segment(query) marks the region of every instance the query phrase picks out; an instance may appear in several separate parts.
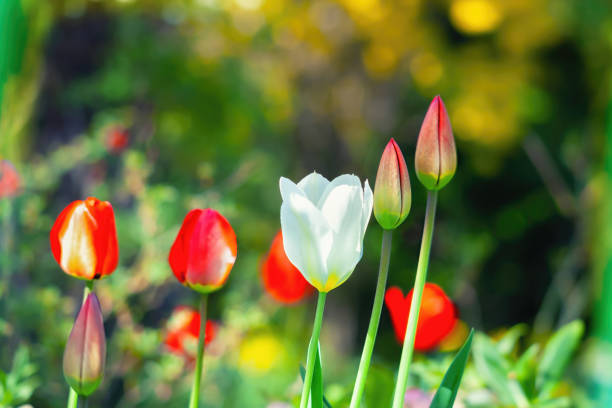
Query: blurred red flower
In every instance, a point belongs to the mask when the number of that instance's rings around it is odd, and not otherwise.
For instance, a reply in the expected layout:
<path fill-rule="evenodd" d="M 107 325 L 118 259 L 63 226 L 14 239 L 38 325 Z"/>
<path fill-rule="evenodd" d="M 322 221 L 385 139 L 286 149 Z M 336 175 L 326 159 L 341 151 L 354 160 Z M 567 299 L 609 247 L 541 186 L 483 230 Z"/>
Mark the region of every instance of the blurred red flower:
<path fill-rule="evenodd" d="M 262 265 L 261 275 L 264 287 L 268 294 L 277 301 L 286 304 L 291 304 L 299 301 L 310 295 L 314 292 L 314 287 L 309 284 L 298 270 L 290 261 L 285 254 L 282 236 L 280 229 L 273 241 L 268 254 Z"/>
<path fill-rule="evenodd" d="M 52 253 L 57 262 L 66 273 L 81 279 L 97 279 L 111 274 L 118 265 L 118 247 L 114 213 L 111 204 L 106 201 L 101 201 L 96 198 L 90 197 L 83 201 L 78 200 L 71 203 L 59 214 L 50 232 L 50 241 Z"/>
<path fill-rule="evenodd" d="M 208 293 L 218 289 L 223 286 L 234 264 L 237 253 L 237 246 L 235 234 L 229 222 L 219 213 L 212 209 L 196 209 L 189 212 L 185 218 L 169 254 L 169 263 L 174 274 L 181 283 L 201 293 Z"/>
<path fill-rule="evenodd" d="M 178 306 L 173 311 L 167 324 L 166 333 L 166 337 L 164 343 L 169 350 L 177 354 L 183 355 L 194 359 L 197 354 L 197 345 L 199 337 L 200 327 L 200 314 L 196 309 L 185 306 Z M 218 327 L 217 323 L 207 320 L 206 324 L 205 345 L 207 345 L 215 338 Z"/>
<path fill-rule="evenodd" d="M 453 329 L 457 321 L 456 307 L 440 287 L 432 283 L 426 283 L 423 294 L 415 341 L 415 350 L 422 351 L 429 351 L 436 347 Z M 396 337 L 399 343 L 403 344 L 413 291 L 412 289 L 405 298 L 400 287 L 390 287 L 385 293 L 385 303 L 389 310 Z"/>
<path fill-rule="evenodd" d="M 107 130 L 106 134 L 105 143 L 108 150 L 112 153 L 118 154 L 122 152 L 128 145 L 129 139 L 129 135 L 127 131 L 123 128 L 119 126 L 114 126 Z"/>
<path fill-rule="evenodd" d="M 19 175 L 17 171 L 10 161 L 6 160 L 0 160 L 0 199 L 5 198 L 13 197 L 17 195 L 21 187 L 21 180 Z"/>

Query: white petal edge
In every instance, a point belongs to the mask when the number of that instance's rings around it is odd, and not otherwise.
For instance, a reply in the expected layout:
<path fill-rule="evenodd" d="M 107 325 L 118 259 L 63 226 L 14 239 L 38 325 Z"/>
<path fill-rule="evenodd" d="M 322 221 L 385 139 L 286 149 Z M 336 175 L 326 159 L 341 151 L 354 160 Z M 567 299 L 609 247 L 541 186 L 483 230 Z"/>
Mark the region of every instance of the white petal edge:
<path fill-rule="evenodd" d="M 364 183 L 363 196 L 363 202 L 362 223 L 363 227 L 361 235 L 361 240 L 363 241 L 371 216 L 373 205 L 373 193 L 370 187 L 367 178 Z"/>
<path fill-rule="evenodd" d="M 304 195 L 297 193 L 288 193 L 287 198 L 281 206 L 281 224 L 285 253 L 291 262 L 313 286 L 318 287 L 324 285 L 327 279 L 327 259 L 332 246 L 333 238 L 332 230 L 321 213 Z"/>
<path fill-rule="evenodd" d="M 313 172 L 306 176 L 298 182 L 297 186 L 302 189 L 302 190 L 309 199 L 312 202 L 316 205 L 330 182 L 323 176 L 315 172 Z"/>

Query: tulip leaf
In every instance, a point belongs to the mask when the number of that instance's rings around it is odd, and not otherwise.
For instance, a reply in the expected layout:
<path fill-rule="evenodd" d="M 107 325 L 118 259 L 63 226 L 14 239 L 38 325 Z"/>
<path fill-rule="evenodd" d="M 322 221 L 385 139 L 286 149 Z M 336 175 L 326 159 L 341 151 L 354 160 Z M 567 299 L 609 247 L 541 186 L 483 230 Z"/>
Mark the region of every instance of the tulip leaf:
<path fill-rule="evenodd" d="M 454 403 L 455 398 L 460 385 L 470 352 L 474 330 L 472 329 L 464 344 L 454 358 L 445 374 L 443 379 L 431 403 L 430 408 L 452 408 Z"/>
<path fill-rule="evenodd" d="M 506 331 L 506 332 L 502 337 L 497 343 L 497 347 L 500 353 L 506 356 L 510 354 L 514 349 L 518 342 L 521 337 L 526 334 L 528 330 L 528 326 L 525 324 L 517 324 Z"/>
<path fill-rule="evenodd" d="M 535 378 L 536 370 L 540 348 L 539 344 L 533 344 L 522 354 L 514 365 L 513 370 L 512 368 L 513 375 L 519 382 L 528 397 L 533 397 L 535 390 Z"/>
<path fill-rule="evenodd" d="M 311 408 L 332 408 L 330 403 L 327 400 L 323 394 L 322 366 L 320 356 L 320 345 L 319 343 L 315 357 L 315 362 L 311 387 Z M 305 370 L 303 366 L 300 366 L 300 374 L 303 381 L 305 377 Z"/>
<path fill-rule="evenodd" d="M 536 381 L 536 389 L 538 393 L 538 398 L 540 399 L 549 397 L 552 389 L 559 380 L 563 372 L 579 344 L 584 331 L 584 324 L 579 319 L 567 324 L 561 328 L 551 337 L 543 351 L 537 370 Z"/>
<path fill-rule="evenodd" d="M 509 364 L 499 351 L 497 347 L 485 334 L 477 333 L 474 337 L 473 353 L 474 363 L 477 370 L 481 375 L 487 386 L 495 392 L 503 405 L 510 405 L 514 404 L 514 399 L 512 394 L 508 376 L 510 369 Z"/>

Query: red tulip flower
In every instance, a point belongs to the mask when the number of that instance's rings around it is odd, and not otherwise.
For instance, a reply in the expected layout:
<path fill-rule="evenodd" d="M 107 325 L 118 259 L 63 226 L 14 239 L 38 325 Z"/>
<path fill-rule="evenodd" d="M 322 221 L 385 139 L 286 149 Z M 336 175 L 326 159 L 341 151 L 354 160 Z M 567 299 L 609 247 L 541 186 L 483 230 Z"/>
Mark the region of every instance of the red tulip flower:
<path fill-rule="evenodd" d="M 291 304 L 299 301 L 310 295 L 314 292 L 314 287 L 307 282 L 299 271 L 290 261 L 287 257 L 284 250 L 282 235 L 282 231 L 278 231 L 273 241 L 269 252 L 262 266 L 262 279 L 264 287 L 269 295 L 277 301 L 286 304 Z"/>
<path fill-rule="evenodd" d="M 83 201 L 75 201 L 66 207 L 58 216 L 50 232 L 50 242 L 52 252 L 57 262 L 66 273 L 75 277 L 88 280 L 101 278 L 111 274 L 118 265 L 118 248 L 114 214 L 111 203 L 90 197 Z"/>
<path fill-rule="evenodd" d="M 196 349 L 199 337 L 200 327 L 200 315 L 197 310 L 186 306 L 178 306 L 173 311 L 168 322 L 166 337 L 164 343 L 169 350 L 177 354 L 192 358 L 196 356 Z M 208 345 L 215 337 L 218 328 L 217 324 L 209 320 L 206 321 L 205 345 Z"/>
<path fill-rule="evenodd" d="M 415 350 L 422 351 L 428 351 L 434 349 L 453 329 L 457 321 L 456 307 L 440 287 L 432 283 L 426 283 L 423 293 L 421 307 L 418 320 L 415 342 Z M 385 303 L 389 310 L 398 343 L 403 344 L 412 298 L 413 290 L 411 290 L 405 298 L 400 287 L 390 287 L 385 294 Z"/>
<path fill-rule="evenodd" d="M 183 284 L 201 293 L 209 293 L 222 287 L 226 280 L 234 264 L 237 253 L 237 246 L 235 234 L 229 222 L 217 211 L 210 209 L 196 209 L 189 212 L 185 218 L 174 243 L 171 248 L 169 256 L 169 263 L 177 279 Z"/>
<path fill-rule="evenodd" d="M 117 126 L 113 127 L 107 131 L 105 142 L 107 148 L 111 153 L 118 154 L 120 153 L 128 146 L 129 140 L 128 132 L 121 127 Z"/>
<path fill-rule="evenodd" d="M 6 160 L 0 160 L 0 199 L 5 198 L 13 197 L 17 195 L 20 189 L 21 185 L 21 180 L 18 173 L 15 168 L 10 161 Z"/>

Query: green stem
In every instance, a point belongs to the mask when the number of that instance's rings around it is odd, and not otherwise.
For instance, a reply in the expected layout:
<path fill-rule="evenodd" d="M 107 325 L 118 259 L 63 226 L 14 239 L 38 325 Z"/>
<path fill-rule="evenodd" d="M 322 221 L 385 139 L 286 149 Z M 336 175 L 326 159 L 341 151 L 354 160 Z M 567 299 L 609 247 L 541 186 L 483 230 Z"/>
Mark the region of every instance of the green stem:
<path fill-rule="evenodd" d="M 390 260 L 392 237 L 392 230 L 384 230 L 381 247 L 381 253 L 378 278 L 370 321 L 362 354 L 355 384 L 350 404 L 350 408 L 359 408 L 365 387 L 366 380 L 378 329 L 382 310 L 387 279 Z"/>
<path fill-rule="evenodd" d="M 77 408 L 78 404 L 78 394 L 70 387 L 69 395 L 68 399 L 67 408 Z M 93 289 L 94 280 L 88 280 L 84 288 L 82 303 L 83 304 Z"/>
<path fill-rule="evenodd" d="M 209 295 L 203 293 L 200 303 L 200 328 L 197 353 L 197 357 L 193 383 L 191 393 L 189 408 L 198 408 L 199 404 L 200 388 L 201 379 L 203 364 L 204 350 L 206 331 L 207 300 Z"/>
<path fill-rule="evenodd" d="M 69 394 L 67 408 L 77 408 L 78 406 L 78 396 L 76 392 L 71 388 L 70 387 L 70 392 Z"/>
<path fill-rule="evenodd" d="M 318 348 L 319 339 L 323 316 L 325 301 L 327 293 L 325 292 L 319 292 L 313 328 L 312 335 L 309 344 L 307 355 L 307 364 L 300 404 L 300 408 L 307 408 L 310 394 L 316 357 L 315 355 Z"/>
<path fill-rule="evenodd" d="M 80 401 L 79 408 L 87 408 L 88 406 L 88 397 L 84 396 L 81 396 L 79 397 Z"/>
<path fill-rule="evenodd" d="M 423 292 L 426 280 L 432 239 L 437 199 L 437 191 L 429 191 L 427 198 L 427 205 L 422 239 L 413 293 L 401 357 L 397 381 L 395 389 L 392 408 L 402 408 L 404 401 L 404 397 L 408 379 L 408 374 L 413 352 L 417 325 Z"/>

